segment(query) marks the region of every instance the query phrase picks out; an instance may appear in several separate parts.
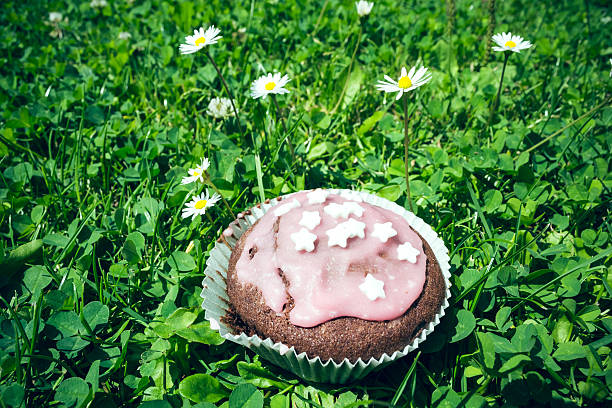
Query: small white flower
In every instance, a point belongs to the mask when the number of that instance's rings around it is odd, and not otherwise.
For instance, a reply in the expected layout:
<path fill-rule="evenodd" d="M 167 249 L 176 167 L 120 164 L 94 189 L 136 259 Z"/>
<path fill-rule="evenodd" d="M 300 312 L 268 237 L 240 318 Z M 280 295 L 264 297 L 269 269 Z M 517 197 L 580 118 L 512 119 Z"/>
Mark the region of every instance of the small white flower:
<path fill-rule="evenodd" d="M 371 14 L 370 13 L 374 4 L 371 2 L 361 0 L 355 3 L 357 10 L 358 15 L 361 17 Z"/>
<path fill-rule="evenodd" d="M 107 6 L 108 6 L 108 4 L 106 0 L 91 0 L 90 5 L 90 7 L 95 8 L 103 8 Z"/>
<path fill-rule="evenodd" d="M 268 94 L 285 94 L 290 92 L 283 87 L 290 81 L 288 75 L 281 76 L 280 72 L 272 74 L 263 75 L 254 81 L 251 86 L 251 97 L 256 99 L 261 97 L 265 99 Z"/>
<path fill-rule="evenodd" d="M 195 219 L 197 215 L 204 215 L 207 209 L 215 205 L 221 198 L 219 194 L 215 193 L 211 197 L 208 190 L 207 190 L 198 196 L 195 196 L 193 200 L 185 205 L 187 206 L 182 211 L 182 218 L 192 217 L 192 219 Z"/>
<path fill-rule="evenodd" d="M 384 76 L 386 81 L 379 80 L 376 86 L 378 90 L 386 92 L 398 92 L 396 100 L 400 99 L 404 93 L 414 89 L 423 85 L 431 80 L 432 74 L 427 72 L 427 68 L 423 67 L 417 70 L 415 65 L 408 73 L 406 68 L 402 66 L 400 78 L 397 82 L 387 75 Z"/>
<path fill-rule="evenodd" d="M 213 25 L 205 30 L 202 26 L 198 29 L 194 30 L 194 35 L 185 37 L 185 44 L 180 44 L 180 47 L 179 47 L 181 54 L 189 54 L 194 53 L 206 46 L 214 44 L 218 42 L 218 40 L 222 38 L 222 36 L 219 36 L 220 30 Z"/>
<path fill-rule="evenodd" d="M 211 99 L 208 105 L 207 109 L 207 113 L 215 118 L 223 118 L 231 115 L 232 113 L 231 107 L 231 103 L 230 99 L 222 97 L 216 97 Z"/>
<path fill-rule="evenodd" d="M 57 37 L 61 39 L 63 36 L 63 32 L 61 28 L 57 27 L 55 27 L 49 34 L 52 38 L 56 38 Z"/>
<path fill-rule="evenodd" d="M 523 49 L 527 49 L 533 46 L 529 41 L 524 40 L 521 36 L 513 35 L 509 32 L 507 33 L 498 33 L 492 36 L 492 40 L 498 45 L 492 47 L 494 51 L 503 52 L 509 50 L 518 53 Z"/>
<path fill-rule="evenodd" d="M 611 78 L 612 76 L 612 69 L 611 67 L 610 76 Z M 612 57 L 609 61 L 612 66 Z"/>
<path fill-rule="evenodd" d="M 62 14 L 58 12 L 51 12 L 49 13 L 49 17 L 48 19 L 50 23 L 58 23 L 62 21 Z"/>
<path fill-rule="evenodd" d="M 131 33 L 127 32 L 120 32 L 118 36 L 119 39 L 122 40 L 128 40 L 132 37 Z"/>
<path fill-rule="evenodd" d="M 189 176 L 183 177 L 181 184 L 189 184 L 196 181 L 204 182 L 204 175 L 206 171 L 210 166 L 210 162 L 207 158 L 203 158 L 200 164 L 193 169 L 189 169 L 188 172 Z"/>

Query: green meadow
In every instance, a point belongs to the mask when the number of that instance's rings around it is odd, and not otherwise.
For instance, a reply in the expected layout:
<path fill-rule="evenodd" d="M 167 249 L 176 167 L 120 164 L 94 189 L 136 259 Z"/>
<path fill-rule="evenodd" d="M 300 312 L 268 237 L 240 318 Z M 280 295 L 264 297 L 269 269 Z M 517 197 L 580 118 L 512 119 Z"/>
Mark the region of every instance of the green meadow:
<path fill-rule="evenodd" d="M 604 406 L 612 403 L 612 249 L 611 240 L 612 158 L 612 10 L 607 0 L 509 1 L 481 0 L 375 1 L 369 16 L 359 17 L 354 1 L 54 0 L 4 0 L 0 6 L 0 407 L 280 408 L 285 407 L 425 407 Z M 450 251 L 452 294 L 446 316 L 416 351 L 359 381 L 342 385 L 309 383 L 218 335 L 205 318 L 200 295 L 208 254 L 234 215 L 268 198 L 317 187 L 351 189 L 376 194 L 413 211 L 435 229 Z M 375 85 L 387 75 L 397 82 L 402 68 L 426 67 L 432 79 L 396 99 L 396 93 L 380 91 Z M 284 93 L 260 99 L 250 96 L 253 81 L 275 71 L 290 78 Z M 220 40 L 184 56 L 178 48 L 196 28 L 219 27 Z M 183 218 L 183 212 L 196 195 L 217 190 L 223 198 L 202 215 Z M 519 35 L 534 45 L 519 52 L 493 50 L 492 35 L 504 32 Z M 209 158 L 206 183 L 180 183 L 203 158 Z M 226 105 L 225 114 L 211 115 L 210 100 L 228 96 L 230 90 L 239 117 Z"/>

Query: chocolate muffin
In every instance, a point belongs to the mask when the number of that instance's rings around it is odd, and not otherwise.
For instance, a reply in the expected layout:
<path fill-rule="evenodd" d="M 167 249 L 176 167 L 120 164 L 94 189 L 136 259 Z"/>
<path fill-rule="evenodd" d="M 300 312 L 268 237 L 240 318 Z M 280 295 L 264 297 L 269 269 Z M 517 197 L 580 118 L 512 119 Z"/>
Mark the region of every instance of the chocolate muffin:
<path fill-rule="evenodd" d="M 230 302 L 230 310 L 223 321 L 238 334 L 257 335 L 295 348 L 298 353 L 305 352 L 311 358 L 318 356 L 324 361 L 330 359 L 339 362 L 345 359 L 354 362 L 360 358 L 364 361 L 401 350 L 415 339 L 429 322 L 433 321 L 445 299 L 446 287 L 444 277 L 431 247 L 408 223 L 405 218 L 389 210 L 361 201 L 358 195 L 337 195 L 322 189 L 293 194 L 271 209 L 243 234 L 233 248 L 229 262 L 227 278 L 227 292 Z"/>

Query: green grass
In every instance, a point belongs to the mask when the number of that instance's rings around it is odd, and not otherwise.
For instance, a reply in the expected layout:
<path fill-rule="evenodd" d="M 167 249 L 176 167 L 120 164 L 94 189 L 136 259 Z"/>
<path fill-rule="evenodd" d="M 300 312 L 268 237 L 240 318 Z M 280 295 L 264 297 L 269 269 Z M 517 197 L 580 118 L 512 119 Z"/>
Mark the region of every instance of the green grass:
<path fill-rule="evenodd" d="M 536 47 L 510 57 L 497 115 L 488 127 L 489 109 L 496 92 L 504 56 L 493 52 L 486 63 L 487 2 L 458 0 L 450 50 L 444 1 L 377 1 L 363 33 L 342 102 L 331 115 L 344 86 L 359 27 L 353 1 L 317 2 L 276 1 L 224 2 L 111 1 L 103 10 L 93 10 L 87 1 L 4 1 L 0 11 L 0 361 L 0 406 L 76 406 L 211 407 L 210 403 L 232 407 L 425 406 L 603 405 L 611 399 L 612 292 L 610 203 L 612 183 L 610 152 L 612 141 L 610 10 L 606 1 L 497 2 L 496 32 L 511 31 L 529 39 Z M 231 342 L 223 342 L 204 319 L 199 297 L 206 257 L 230 217 L 222 205 L 211 209 L 213 224 L 208 219 L 184 220 L 179 215 L 190 191 L 179 179 L 203 156 L 211 157 L 211 177 L 237 213 L 259 202 L 256 151 L 261 159 L 261 180 L 268 198 L 306 188 L 335 187 L 370 191 L 406 206 L 401 103 L 375 90 L 375 82 L 419 61 L 433 70 L 433 81 L 410 94 L 411 187 L 416 213 L 435 228 L 451 250 L 452 298 L 446 317 L 418 351 L 359 382 L 342 386 L 308 384 Z M 220 26 L 224 40 L 209 48 L 235 95 L 246 139 L 240 136 L 236 120 L 219 121 L 205 115 L 209 99 L 223 94 L 221 82 L 203 54 L 180 56 L 177 47 L 196 26 Z M 278 98 L 299 160 L 293 163 L 270 101 L 252 101 L 247 88 L 264 70 L 288 73 L 291 93 Z M 67 20 L 58 24 L 63 36 L 49 36 L 55 27 L 46 23 L 49 11 L 60 11 Z M 130 40 L 118 40 L 121 30 L 132 34 Z"/>

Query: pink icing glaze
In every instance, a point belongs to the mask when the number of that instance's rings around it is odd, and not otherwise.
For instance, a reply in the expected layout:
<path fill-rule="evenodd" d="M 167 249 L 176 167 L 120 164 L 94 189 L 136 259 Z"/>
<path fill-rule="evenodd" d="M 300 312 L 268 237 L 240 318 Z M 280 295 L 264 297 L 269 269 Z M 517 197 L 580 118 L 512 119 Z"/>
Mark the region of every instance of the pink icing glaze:
<path fill-rule="evenodd" d="M 343 218 L 336 219 L 324 212 L 322 208 L 331 203 L 341 204 L 349 200 L 333 193 L 323 204 L 308 204 L 307 191 L 291 195 L 302 205 L 281 216 L 277 240 L 278 248 L 274 248 L 273 229 L 276 218 L 272 209 L 264 215 L 246 238 L 243 252 L 236 265 L 237 278 L 244 283 L 251 283 L 260 289 L 267 305 L 275 312 L 281 313 L 288 299 L 283 281 L 279 273 L 281 269 L 289 283 L 288 293 L 294 298 L 294 306 L 289 315 L 292 324 L 303 327 L 312 327 L 338 317 L 349 316 L 376 321 L 390 320 L 401 316 L 419 296 L 424 285 L 426 261 L 421 240 L 404 218 L 388 210 L 363 202 L 359 203 L 365 210 L 361 217 L 354 215 L 348 217 L 366 223 L 365 238 L 349 238 L 346 249 L 338 246 L 328 247 L 328 237 L 326 231 L 347 220 Z M 303 211 L 317 211 L 321 214 L 321 223 L 310 232 L 316 234 L 315 248 L 313 252 L 297 251 L 290 235 L 304 228 L 299 224 Z M 359 288 L 365 278 L 365 273 L 348 270 L 351 265 L 371 265 L 367 271 L 375 278 L 384 282 L 385 297 L 370 301 Z M 390 222 L 398 234 L 383 243 L 377 238 L 370 236 L 375 223 Z M 420 252 L 415 263 L 397 260 L 397 246 L 408 241 Z M 257 251 L 251 260 L 248 252 L 256 244 Z"/>

